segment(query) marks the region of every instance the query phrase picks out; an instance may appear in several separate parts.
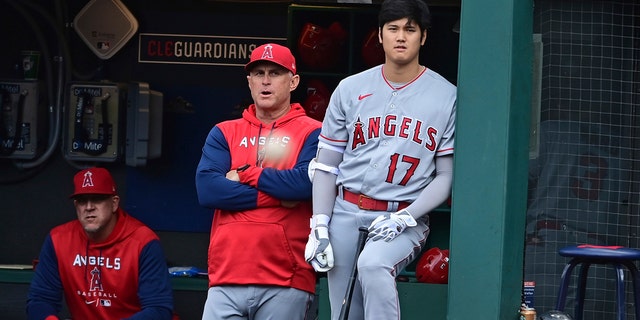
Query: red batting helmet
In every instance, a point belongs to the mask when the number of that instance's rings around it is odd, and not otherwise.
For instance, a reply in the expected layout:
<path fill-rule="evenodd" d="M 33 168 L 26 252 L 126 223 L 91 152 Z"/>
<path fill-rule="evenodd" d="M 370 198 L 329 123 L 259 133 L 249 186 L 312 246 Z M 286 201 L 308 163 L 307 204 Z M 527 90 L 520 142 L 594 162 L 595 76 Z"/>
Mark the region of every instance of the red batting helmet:
<path fill-rule="evenodd" d="M 309 68 L 317 70 L 326 70 L 335 67 L 340 60 L 346 38 L 346 32 L 338 22 L 335 22 L 327 29 L 312 23 L 306 23 L 303 28 L 298 40 L 298 51 L 300 56 L 300 60 Z"/>
<path fill-rule="evenodd" d="M 313 79 L 308 82 L 307 87 L 307 97 L 304 102 L 303 106 L 308 116 L 315 119 L 319 121 L 323 121 L 324 116 L 326 112 L 328 105 L 330 96 L 330 92 L 326 86 L 319 80 Z"/>
<path fill-rule="evenodd" d="M 368 67 L 372 67 L 376 65 L 381 64 L 385 62 L 385 54 L 382 45 L 379 41 L 377 28 L 372 28 L 366 36 L 361 50 L 362 57 L 364 62 Z"/>
<path fill-rule="evenodd" d="M 422 255 L 416 266 L 416 277 L 419 282 L 426 283 L 446 284 L 448 281 L 449 257 L 449 250 L 442 250 L 436 247 L 430 249 Z"/>

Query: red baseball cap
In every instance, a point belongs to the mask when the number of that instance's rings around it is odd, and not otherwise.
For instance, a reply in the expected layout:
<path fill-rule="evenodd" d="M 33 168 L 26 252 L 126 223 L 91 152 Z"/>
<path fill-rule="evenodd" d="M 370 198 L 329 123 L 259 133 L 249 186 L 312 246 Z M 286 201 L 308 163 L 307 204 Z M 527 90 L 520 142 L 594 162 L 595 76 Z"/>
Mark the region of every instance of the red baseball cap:
<path fill-rule="evenodd" d="M 245 65 L 245 70 L 250 71 L 254 64 L 261 61 L 267 61 L 275 63 L 285 68 L 295 74 L 296 74 L 296 64 L 294 56 L 288 48 L 279 44 L 267 43 L 256 48 L 251 52 L 250 62 Z"/>
<path fill-rule="evenodd" d="M 85 169 L 77 173 L 74 177 L 74 182 L 75 192 L 69 197 L 72 198 L 78 195 L 87 194 L 95 194 L 116 195 L 116 187 L 113 179 L 110 173 L 105 168 L 92 167 L 94 168 Z"/>

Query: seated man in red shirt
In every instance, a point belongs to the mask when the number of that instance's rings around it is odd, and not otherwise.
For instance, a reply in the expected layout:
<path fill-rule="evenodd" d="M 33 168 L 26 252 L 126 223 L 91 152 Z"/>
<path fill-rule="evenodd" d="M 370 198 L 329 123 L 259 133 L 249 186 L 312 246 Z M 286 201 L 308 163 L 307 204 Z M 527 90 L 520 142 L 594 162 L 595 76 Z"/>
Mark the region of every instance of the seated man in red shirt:
<path fill-rule="evenodd" d="M 172 319 L 173 309 L 173 295 L 167 267 L 158 236 L 149 228 L 119 207 L 120 201 L 113 178 L 107 170 L 102 168 L 90 168 L 77 173 L 74 178 L 75 191 L 71 196 L 76 209 L 77 219 L 53 228 L 46 237 L 40 253 L 39 260 L 28 294 L 27 309 L 28 319 L 57 320 L 62 306 L 63 295 L 73 319 Z"/>

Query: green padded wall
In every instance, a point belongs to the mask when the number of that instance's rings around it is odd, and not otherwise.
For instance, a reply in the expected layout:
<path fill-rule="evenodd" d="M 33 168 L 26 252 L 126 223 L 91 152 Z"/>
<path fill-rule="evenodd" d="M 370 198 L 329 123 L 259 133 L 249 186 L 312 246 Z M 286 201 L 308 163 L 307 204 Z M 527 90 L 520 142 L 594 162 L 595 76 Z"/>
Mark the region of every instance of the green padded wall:
<path fill-rule="evenodd" d="M 530 115 L 533 2 L 529 0 L 502 0 L 462 1 L 458 79 L 458 99 L 455 161 L 450 243 L 451 257 L 447 319 L 518 319 L 521 296 L 524 232 L 527 184 L 529 124 Z"/>

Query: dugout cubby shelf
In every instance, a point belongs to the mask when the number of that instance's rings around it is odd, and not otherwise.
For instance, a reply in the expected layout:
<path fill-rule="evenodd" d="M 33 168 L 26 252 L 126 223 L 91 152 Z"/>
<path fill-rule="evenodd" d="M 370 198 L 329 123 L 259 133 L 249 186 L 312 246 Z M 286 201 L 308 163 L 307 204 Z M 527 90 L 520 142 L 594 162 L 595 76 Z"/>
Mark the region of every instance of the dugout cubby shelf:
<path fill-rule="evenodd" d="M 327 90 L 315 98 L 327 101 L 330 94 L 341 80 L 347 76 L 366 69 L 374 64 L 367 64 L 362 57 L 363 46 L 370 32 L 377 30 L 377 13 L 380 5 L 349 4 L 319 5 L 291 4 L 288 8 L 288 29 L 287 33 L 288 45 L 296 58 L 298 71 L 301 77 L 301 82 L 298 89 L 293 94 L 294 100 L 302 102 L 308 98 L 309 91 L 317 88 L 318 83 Z M 383 52 L 380 46 L 379 53 Z"/>
<path fill-rule="evenodd" d="M 301 75 L 337 77 L 342 78 L 346 76 L 370 67 L 362 60 L 362 47 L 369 33 L 373 30 L 377 30 L 377 19 L 378 5 L 322 6 L 293 4 L 288 7 L 288 42 L 291 49 L 298 62 L 298 70 Z M 316 32 L 307 32 L 309 24 L 319 28 Z M 304 51 L 305 44 L 317 46 L 315 48 Z"/>

